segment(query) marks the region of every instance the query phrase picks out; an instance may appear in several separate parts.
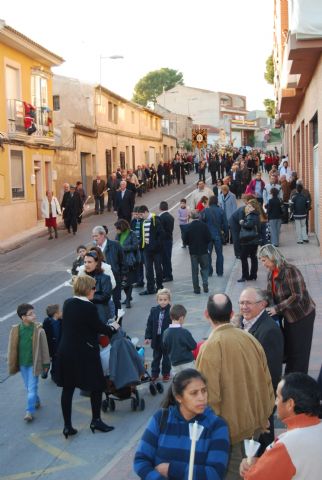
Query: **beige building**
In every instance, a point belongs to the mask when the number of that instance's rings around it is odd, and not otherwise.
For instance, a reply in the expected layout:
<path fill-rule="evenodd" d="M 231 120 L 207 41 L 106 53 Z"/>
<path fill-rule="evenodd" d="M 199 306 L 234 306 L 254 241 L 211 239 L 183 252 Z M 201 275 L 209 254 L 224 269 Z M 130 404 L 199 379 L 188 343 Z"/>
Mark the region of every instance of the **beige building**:
<path fill-rule="evenodd" d="M 238 132 L 242 130 L 245 133 L 237 133 L 232 137 L 232 120 L 243 121 L 247 114 L 246 101 L 246 97 L 242 95 L 222 92 L 218 92 L 180 85 L 176 86 L 157 97 L 157 101 L 159 105 L 177 114 L 183 115 L 193 118 L 193 125 L 209 125 L 218 129 L 221 133 L 220 138 L 224 141 L 220 143 L 230 143 L 233 137 L 235 140 L 234 146 L 238 147 L 242 145 L 242 141 L 247 139 L 248 133 L 247 129 L 239 129 Z"/>
<path fill-rule="evenodd" d="M 95 175 L 99 174 L 106 178 L 119 166 L 123 169 L 135 168 L 139 165 L 145 164 L 152 165 L 173 157 L 176 150 L 176 138 L 171 135 L 167 135 L 162 132 L 162 116 L 151 110 L 140 106 L 119 96 L 100 85 L 95 86 L 84 84 L 74 79 L 55 75 L 53 84 L 55 132 L 57 151 L 56 165 L 57 169 L 57 183 L 61 187 L 64 182 L 82 179 L 86 191 L 90 194 L 92 180 Z"/>
<path fill-rule="evenodd" d="M 169 135 L 176 137 L 177 141 L 177 146 L 178 148 L 183 146 L 184 142 L 189 141 L 191 142 L 192 136 L 192 118 L 185 115 L 173 112 L 165 108 L 158 104 L 154 104 L 153 109 L 156 113 L 160 114 L 163 118 L 161 122 L 162 126 L 162 130 L 164 134 Z"/>
<path fill-rule="evenodd" d="M 55 191 L 54 146 L 52 111 L 52 75 L 51 68 L 62 63 L 63 59 L 9 26 L 0 19 L 0 205 L 1 211 L 0 240 L 4 240 L 11 236 L 36 226 L 41 214 L 40 208 L 42 199 L 48 189 Z"/>
<path fill-rule="evenodd" d="M 274 0 L 274 17 L 275 21 L 274 30 L 274 53 L 276 108 L 276 124 L 283 128 L 283 153 L 288 155 L 292 169 L 297 171 L 299 177 L 303 179 L 304 185 L 312 193 L 312 209 L 310 215 L 310 229 L 315 232 L 317 239 L 321 244 L 321 234 L 322 222 L 320 206 L 322 202 L 322 150 L 319 146 L 319 137 L 322 138 L 322 124 L 319 120 L 322 116 L 322 26 L 321 22 L 322 10 L 321 0 L 309 0 L 305 2 L 300 0 Z"/>

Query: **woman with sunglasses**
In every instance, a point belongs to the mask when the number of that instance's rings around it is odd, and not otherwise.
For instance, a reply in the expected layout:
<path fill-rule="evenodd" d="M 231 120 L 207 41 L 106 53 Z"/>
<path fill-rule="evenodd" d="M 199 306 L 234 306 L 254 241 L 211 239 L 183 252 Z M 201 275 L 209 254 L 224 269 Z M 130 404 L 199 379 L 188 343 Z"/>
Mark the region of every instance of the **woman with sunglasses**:
<path fill-rule="evenodd" d="M 100 321 L 96 307 L 92 303 L 96 290 L 95 279 L 88 275 L 83 275 L 76 278 L 73 286 L 74 290 L 74 297 L 66 300 L 63 307 L 62 334 L 57 355 L 57 373 L 56 378 L 58 386 L 62 386 L 61 404 L 64 421 L 64 427 L 63 434 L 66 439 L 70 436 L 74 435 L 78 432 L 72 425 L 71 417 L 72 409 L 72 401 L 75 387 L 90 392 L 92 415 L 90 426 L 93 433 L 97 430 L 104 432 L 108 432 L 114 429 L 102 421 L 100 417 L 102 394 L 106 386 L 101 363 L 98 339 L 99 333 L 111 337 L 120 326 L 115 322 L 109 325 Z"/>
<path fill-rule="evenodd" d="M 102 258 L 96 251 L 92 250 L 85 254 L 84 261 L 84 272 L 96 280 L 96 286 L 92 302 L 96 305 L 98 313 L 99 318 L 105 325 L 109 318 L 113 318 L 113 312 L 110 311 L 109 303 L 111 298 L 112 292 L 112 285 L 110 277 L 104 273 L 102 266 Z"/>

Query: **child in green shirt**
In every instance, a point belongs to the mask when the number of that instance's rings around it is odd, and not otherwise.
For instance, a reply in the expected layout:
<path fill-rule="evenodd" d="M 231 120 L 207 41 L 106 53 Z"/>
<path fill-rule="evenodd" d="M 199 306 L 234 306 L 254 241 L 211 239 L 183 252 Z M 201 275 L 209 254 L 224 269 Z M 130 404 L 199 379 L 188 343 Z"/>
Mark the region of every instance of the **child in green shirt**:
<path fill-rule="evenodd" d="M 35 409 L 40 407 L 40 401 L 38 395 L 38 378 L 40 374 L 45 374 L 48 370 L 50 364 L 50 360 L 46 336 L 41 324 L 36 321 L 36 316 L 33 305 L 28 304 L 20 304 L 17 309 L 17 313 L 22 322 L 12 326 L 9 337 L 8 352 L 9 373 L 14 374 L 20 371 L 27 391 L 27 406 L 24 420 L 28 422 L 32 421 Z"/>

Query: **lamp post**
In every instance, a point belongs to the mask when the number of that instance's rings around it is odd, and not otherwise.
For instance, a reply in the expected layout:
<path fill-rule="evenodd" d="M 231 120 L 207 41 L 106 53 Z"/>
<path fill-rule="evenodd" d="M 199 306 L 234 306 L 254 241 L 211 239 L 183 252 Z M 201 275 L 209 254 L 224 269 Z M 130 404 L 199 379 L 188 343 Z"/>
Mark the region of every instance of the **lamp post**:
<path fill-rule="evenodd" d="M 101 87 L 102 79 L 102 60 L 108 60 L 106 59 L 113 60 L 124 59 L 124 56 L 115 54 L 115 55 L 108 56 L 104 56 L 100 55 L 99 68 L 99 77 L 100 95 L 100 100 L 99 105 L 101 105 L 101 91 L 102 85 Z"/>

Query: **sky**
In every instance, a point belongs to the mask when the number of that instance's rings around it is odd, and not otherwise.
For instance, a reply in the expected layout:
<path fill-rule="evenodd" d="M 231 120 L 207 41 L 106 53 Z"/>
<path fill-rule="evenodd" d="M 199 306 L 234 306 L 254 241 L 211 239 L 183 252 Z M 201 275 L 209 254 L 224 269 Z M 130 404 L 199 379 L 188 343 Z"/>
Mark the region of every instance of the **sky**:
<path fill-rule="evenodd" d="M 237 94 L 247 96 L 247 110 L 259 109 L 264 111 L 263 98 L 273 98 L 273 87 L 264 80 L 265 62 L 273 49 L 273 0 L 206 0 L 195 2 L 180 0 L 71 0 L 57 0 L 48 3 L 38 0 L 1 2 L 0 16 L 7 24 L 56 54 L 64 58 L 64 64 L 53 69 L 54 73 L 75 78 L 85 82 L 100 83 L 124 98 L 131 99 L 135 84 L 149 72 L 164 67 L 182 71 L 185 86 Z M 113 60 L 108 58 L 100 60 L 100 56 L 107 57 L 120 54 L 124 59 Z"/>

